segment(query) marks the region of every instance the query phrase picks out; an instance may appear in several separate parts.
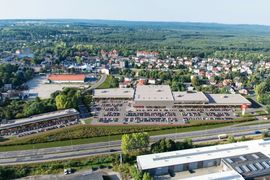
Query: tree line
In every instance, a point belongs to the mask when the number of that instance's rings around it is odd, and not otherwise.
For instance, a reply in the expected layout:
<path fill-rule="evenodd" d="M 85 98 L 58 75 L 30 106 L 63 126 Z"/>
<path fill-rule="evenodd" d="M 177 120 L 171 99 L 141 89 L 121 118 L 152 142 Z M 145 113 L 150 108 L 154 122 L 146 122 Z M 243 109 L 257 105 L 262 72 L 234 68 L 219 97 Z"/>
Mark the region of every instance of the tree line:
<path fill-rule="evenodd" d="M 9 100 L 5 101 L 3 105 L 0 108 L 0 118 L 9 120 L 12 119 L 28 117 L 34 115 L 63 109 L 73 108 L 77 109 L 79 103 L 85 104 L 87 108 L 90 104 L 92 100 L 92 96 L 91 95 L 87 95 L 83 96 L 80 95 L 81 91 L 75 88 L 65 88 L 61 91 L 57 91 L 53 93 L 49 99 L 41 99 L 37 97 L 35 100 L 31 101 L 13 100 Z"/>

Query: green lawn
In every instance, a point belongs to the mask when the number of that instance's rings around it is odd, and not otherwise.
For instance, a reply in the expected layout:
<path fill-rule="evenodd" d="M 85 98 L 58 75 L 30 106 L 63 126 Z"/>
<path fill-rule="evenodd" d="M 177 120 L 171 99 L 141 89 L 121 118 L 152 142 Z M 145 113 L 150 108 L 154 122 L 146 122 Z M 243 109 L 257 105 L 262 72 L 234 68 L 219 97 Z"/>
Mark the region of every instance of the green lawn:
<path fill-rule="evenodd" d="M 111 82 L 113 78 L 110 74 L 109 76 L 107 76 L 106 80 L 96 89 L 106 89 L 110 88 L 110 82 Z"/>
<path fill-rule="evenodd" d="M 121 135 L 115 135 L 111 136 L 97 137 L 91 138 L 77 139 L 71 140 L 59 141 L 43 143 L 32 144 L 18 145 L 0 146 L 0 152 L 7 151 L 26 150 L 33 149 L 37 149 L 55 147 L 66 146 L 84 144 L 93 143 L 111 141 L 115 140 L 119 140 L 121 139 Z"/>
<path fill-rule="evenodd" d="M 267 113 L 263 110 L 259 111 L 256 111 L 256 114 L 259 115 L 267 115 Z"/>
<path fill-rule="evenodd" d="M 268 122 L 254 122 L 246 124 L 241 125 L 240 123 L 239 126 L 244 126 L 257 125 L 269 124 L 270 122 L 270 121 Z"/>
<path fill-rule="evenodd" d="M 86 123 L 84 124 L 91 124 L 91 123 L 93 119 L 92 118 L 87 118 L 89 119 L 82 120 Z"/>
<path fill-rule="evenodd" d="M 212 120 L 189 120 L 189 124 L 191 125 L 195 125 L 209 123 L 217 122 L 218 121 Z M 218 122 L 223 123 L 225 121 L 220 121 Z"/>
<path fill-rule="evenodd" d="M 103 142 L 111 141 L 115 140 L 119 140 L 121 139 L 121 135 L 110 135 L 112 136 L 95 137 L 91 138 L 75 139 L 71 140 L 59 141 L 43 143 L 32 144 L 18 145 L 12 145 L 0 146 L 0 151 L 12 151 L 21 150 L 36 149 L 54 147 L 64 146 L 75 145 L 92 143 Z M 147 132 L 152 136 L 154 135 L 171 134 L 176 133 L 187 132 L 203 130 L 217 128 L 228 126 L 233 124 L 237 122 L 231 122 L 229 123 L 222 123 L 211 125 L 206 125 L 190 127 L 182 128 L 174 128 L 162 130 L 151 131 Z"/>

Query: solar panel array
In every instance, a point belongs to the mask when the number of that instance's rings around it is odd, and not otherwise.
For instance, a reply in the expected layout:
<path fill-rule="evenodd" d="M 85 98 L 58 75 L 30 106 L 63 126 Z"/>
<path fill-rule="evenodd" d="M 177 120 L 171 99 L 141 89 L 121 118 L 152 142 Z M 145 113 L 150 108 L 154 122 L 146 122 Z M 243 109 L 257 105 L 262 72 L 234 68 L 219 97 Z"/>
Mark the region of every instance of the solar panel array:
<path fill-rule="evenodd" d="M 238 173 L 242 174 L 243 173 L 242 169 L 240 169 L 237 165 L 235 168 Z"/>
<path fill-rule="evenodd" d="M 257 162 L 253 164 L 250 164 L 238 166 L 235 167 L 236 171 L 240 173 L 240 174 L 245 173 L 252 171 L 257 171 L 261 170 L 268 169 L 270 170 L 270 161 L 268 162 L 262 161 L 264 162 Z"/>
<path fill-rule="evenodd" d="M 234 162 L 229 158 L 226 158 L 226 159 L 230 164 Z"/>
<path fill-rule="evenodd" d="M 244 172 L 250 172 L 250 171 L 247 167 L 246 165 L 242 165 L 241 168 L 242 170 L 243 168 Z"/>
<path fill-rule="evenodd" d="M 259 159 L 259 158 L 256 154 L 252 154 L 252 155 L 255 159 Z"/>
<path fill-rule="evenodd" d="M 252 171 L 257 171 L 257 168 L 252 164 L 247 165 L 250 167 Z"/>
<path fill-rule="evenodd" d="M 264 169 L 260 163 L 258 162 L 254 164 L 257 165 L 255 166 L 259 168 L 259 170 L 263 170 Z"/>
<path fill-rule="evenodd" d="M 248 160 L 243 156 L 238 157 L 243 161 L 244 161 Z"/>
<path fill-rule="evenodd" d="M 227 164 L 229 166 L 234 169 L 245 178 L 249 177 L 253 177 L 252 178 L 264 175 L 269 175 L 270 173 L 270 158 L 265 155 L 262 153 L 254 153 L 250 154 L 247 154 L 239 156 L 230 157 L 223 159 Z"/>

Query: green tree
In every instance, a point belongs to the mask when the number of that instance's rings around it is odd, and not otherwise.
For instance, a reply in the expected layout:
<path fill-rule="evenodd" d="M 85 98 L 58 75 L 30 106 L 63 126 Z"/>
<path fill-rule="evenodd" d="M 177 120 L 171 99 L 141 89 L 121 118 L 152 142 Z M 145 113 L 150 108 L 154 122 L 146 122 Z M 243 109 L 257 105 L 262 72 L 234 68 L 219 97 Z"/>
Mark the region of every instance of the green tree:
<path fill-rule="evenodd" d="M 270 112 L 270 105 L 267 105 L 266 108 L 266 110 L 269 114 Z"/>
<path fill-rule="evenodd" d="M 193 76 L 191 79 L 192 86 L 195 87 L 199 86 L 200 84 L 200 80 L 197 78 L 199 77 Z"/>
<path fill-rule="evenodd" d="M 82 62 L 81 57 L 77 56 L 75 56 L 76 62 L 77 64 L 81 64 Z"/>
<path fill-rule="evenodd" d="M 69 107 L 70 106 L 70 102 L 68 101 L 68 97 L 65 95 L 60 95 L 62 94 L 58 95 L 57 95 L 55 99 L 56 103 L 57 110 L 58 109 L 65 109 Z"/>
<path fill-rule="evenodd" d="M 258 85 L 255 88 L 255 92 L 257 100 L 261 103 L 267 105 L 265 104 L 270 104 L 270 78 L 267 78 L 266 80 L 262 82 Z"/>
<path fill-rule="evenodd" d="M 164 139 L 166 138 L 162 139 L 156 142 L 151 145 L 151 152 L 154 153 L 158 153 L 170 151 L 176 150 L 176 144 L 173 140 L 169 139 Z"/>
<path fill-rule="evenodd" d="M 236 138 L 235 140 L 234 136 L 229 136 L 228 138 L 228 142 L 231 143 L 235 143 L 236 142 Z"/>
<path fill-rule="evenodd" d="M 144 133 L 140 133 L 124 134 L 122 137 L 121 148 L 123 153 L 126 154 L 140 153 L 147 149 L 149 145 L 149 137 L 148 133 L 142 132 Z"/>
<path fill-rule="evenodd" d="M 82 100 L 84 104 L 84 106 L 85 104 L 88 108 L 92 102 L 92 95 L 86 94 L 88 95 L 84 95 L 82 98 Z"/>
<path fill-rule="evenodd" d="M 43 113 L 45 111 L 45 107 L 43 103 L 41 102 L 35 102 L 31 103 L 29 106 L 25 106 L 24 113 L 25 116 L 31 116 L 31 115 Z"/>
<path fill-rule="evenodd" d="M 69 88 L 65 88 L 64 90 L 55 97 L 55 101 L 57 109 L 62 109 L 73 108 L 77 108 L 78 100 L 80 96 L 79 91 L 75 90 L 77 89 Z"/>
<path fill-rule="evenodd" d="M 270 137 L 269 132 L 268 131 L 264 131 L 262 134 L 262 138 L 265 138 Z"/>
<path fill-rule="evenodd" d="M 229 93 L 228 89 L 229 88 L 223 87 L 219 89 L 219 93 L 224 94 Z"/>
<path fill-rule="evenodd" d="M 112 80 L 110 82 L 110 88 L 115 88 L 119 86 L 119 79 L 114 77 L 112 77 Z"/>
<path fill-rule="evenodd" d="M 239 140 L 240 141 L 246 141 L 247 140 L 246 136 L 242 136 Z"/>
<path fill-rule="evenodd" d="M 188 149 L 193 147 L 192 139 L 183 139 L 185 140 L 181 142 L 180 140 L 180 142 L 176 142 L 176 148 L 177 150 Z"/>
<path fill-rule="evenodd" d="M 129 169 L 130 174 L 133 179 L 136 180 L 141 180 L 142 179 L 142 175 L 140 171 L 134 166 L 130 166 Z"/>
<path fill-rule="evenodd" d="M 152 180 L 153 179 L 149 173 L 147 172 L 146 171 L 143 175 L 143 176 L 142 180 Z"/>

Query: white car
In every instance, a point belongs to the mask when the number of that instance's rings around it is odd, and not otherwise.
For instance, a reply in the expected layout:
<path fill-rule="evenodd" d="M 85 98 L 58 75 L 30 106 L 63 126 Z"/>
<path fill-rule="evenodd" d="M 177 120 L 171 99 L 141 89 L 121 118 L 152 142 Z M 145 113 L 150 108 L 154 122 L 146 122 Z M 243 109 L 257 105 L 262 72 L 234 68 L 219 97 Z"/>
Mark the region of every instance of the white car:
<path fill-rule="evenodd" d="M 71 169 L 69 167 L 68 169 L 64 169 L 64 174 L 67 175 L 72 173 Z"/>

